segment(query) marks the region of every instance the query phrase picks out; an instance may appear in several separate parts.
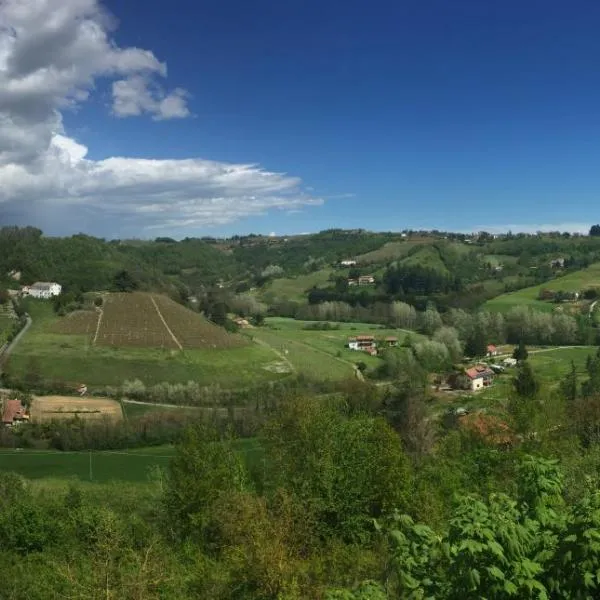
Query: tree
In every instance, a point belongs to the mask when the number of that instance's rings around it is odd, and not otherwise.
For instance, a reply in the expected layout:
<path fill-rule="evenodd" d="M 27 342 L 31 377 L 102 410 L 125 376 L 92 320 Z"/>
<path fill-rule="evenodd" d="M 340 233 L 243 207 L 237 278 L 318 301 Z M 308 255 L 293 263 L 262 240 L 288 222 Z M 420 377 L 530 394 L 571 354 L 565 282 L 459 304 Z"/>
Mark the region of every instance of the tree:
<path fill-rule="evenodd" d="M 421 327 L 424 333 L 428 335 L 432 335 L 435 331 L 437 329 L 442 326 L 442 320 L 437 310 L 432 304 L 428 304 L 426 310 L 420 315 Z"/>
<path fill-rule="evenodd" d="M 305 509 L 304 517 L 307 523 L 313 521 L 316 533 L 322 540 L 335 535 L 350 542 L 362 539 L 372 531 L 372 519 L 383 515 L 397 506 L 408 506 L 411 481 L 409 463 L 401 448 L 396 434 L 383 418 L 370 416 L 363 413 L 345 414 L 345 404 L 342 410 L 317 398 L 301 398 L 286 403 L 264 429 L 267 471 L 267 488 L 285 488 Z"/>
<path fill-rule="evenodd" d="M 233 448 L 230 439 L 221 438 L 215 429 L 205 425 L 198 424 L 187 429 L 169 466 L 165 504 L 169 521 L 169 529 L 179 538 L 191 537 L 209 544 L 213 539 L 211 512 L 221 495 L 244 490 L 247 484 L 247 475 L 240 457 Z"/>
<path fill-rule="evenodd" d="M 534 398 L 539 390 L 539 385 L 534 375 L 529 362 L 524 361 L 519 364 L 517 374 L 513 379 L 513 384 L 515 391 L 520 398 Z"/>
<path fill-rule="evenodd" d="M 447 346 L 443 343 L 431 340 L 424 340 L 426 341 L 416 343 L 413 348 L 416 357 L 423 368 L 431 372 L 441 371 L 447 369 L 450 365 L 450 354 Z"/>
<path fill-rule="evenodd" d="M 565 399 L 569 402 L 573 402 L 577 398 L 578 394 L 578 380 L 577 373 L 574 361 L 571 361 L 571 368 L 569 372 L 561 383 L 560 386 L 561 391 Z"/>
<path fill-rule="evenodd" d="M 472 357 L 479 357 L 487 355 L 487 342 L 485 333 L 482 327 L 476 325 L 467 339 L 465 347 L 465 355 Z"/>
<path fill-rule="evenodd" d="M 433 340 L 441 343 L 445 345 L 449 352 L 450 358 L 453 362 L 458 362 L 462 357 L 462 346 L 459 339 L 457 330 L 453 327 L 443 326 L 434 333 Z"/>
<path fill-rule="evenodd" d="M 513 354 L 513 358 L 519 361 L 526 361 L 528 357 L 528 352 L 522 338 L 519 342 L 518 346 L 514 349 Z"/>
<path fill-rule="evenodd" d="M 592 225 L 589 231 L 589 236 L 593 237 L 597 237 L 600 236 L 600 225 L 598 224 Z"/>
<path fill-rule="evenodd" d="M 135 290 L 139 287 L 138 283 L 131 274 L 126 270 L 121 270 L 114 276 L 113 281 L 113 289 L 118 292 L 131 292 Z"/>

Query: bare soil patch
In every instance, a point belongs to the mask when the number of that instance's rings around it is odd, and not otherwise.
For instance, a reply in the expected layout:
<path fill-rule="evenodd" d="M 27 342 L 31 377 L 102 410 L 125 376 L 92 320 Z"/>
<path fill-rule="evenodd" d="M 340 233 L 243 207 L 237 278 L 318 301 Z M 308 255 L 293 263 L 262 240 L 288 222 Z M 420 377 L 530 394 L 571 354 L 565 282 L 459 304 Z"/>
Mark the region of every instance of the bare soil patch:
<path fill-rule="evenodd" d="M 33 399 L 30 410 L 32 422 L 45 422 L 57 419 L 72 419 L 76 417 L 88 420 L 102 420 L 107 418 L 113 421 L 120 421 L 123 417 L 121 405 L 114 400 L 105 398 L 86 398 L 63 396 L 40 396 Z"/>

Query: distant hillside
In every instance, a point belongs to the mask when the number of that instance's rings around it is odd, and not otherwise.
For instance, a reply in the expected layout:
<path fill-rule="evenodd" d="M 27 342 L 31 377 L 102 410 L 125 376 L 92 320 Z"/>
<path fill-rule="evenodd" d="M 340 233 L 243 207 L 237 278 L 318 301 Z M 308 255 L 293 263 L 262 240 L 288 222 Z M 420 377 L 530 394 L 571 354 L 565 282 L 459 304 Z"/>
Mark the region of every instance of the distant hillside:
<path fill-rule="evenodd" d="M 63 238 L 46 237 L 36 228 L 5 227 L 0 229 L 0 287 L 15 287 L 38 280 L 55 280 L 62 284 L 64 291 L 79 297 L 86 291 L 149 291 L 164 294 L 184 304 L 190 299 L 209 315 L 221 312 L 233 295 L 247 292 L 267 303 L 272 314 L 293 314 L 293 306 L 280 313 L 284 302 L 301 304 L 340 301 L 365 307 L 398 299 L 423 308 L 427 302 L 433 302 L 442 310 L 453 307 L 472 309 L 500 295 L 547 282 L 600 261 L 600 238 L 565 234 L 509 235 L 498 237 L 487 234 L 472 236 L 434 231 L 379 232 L 332 229 L 313 234 L 275 237 L 258 235 L 236 236 L 227 239 L 188 238 L 178 241 L 164 237 L 153 240 L 104 240 L 81 234 Z M 375 281 L 365 286 L 350 286 L 348 280 L 371 274 Z M 12 272 L 21 273 L 19 282 L 8 276 Z M 343 260 L 357 261 L 355 265 L 340 265 Z"/>
<path fill-rule="evenodd" d="M 527 305 L 543 311 L 552 311 L 557 305 L 547 301 L 539 300 L 540 291 L 545 290 L 571 292 L 580 292 L 594 287 L 600 291 L 600 263 L 595 263 L 589 267 L 546 282 L 510 293 L 502 294 L 484 304 L 485 309 L 501 312 L 507 311 L 513 307 Z"/>

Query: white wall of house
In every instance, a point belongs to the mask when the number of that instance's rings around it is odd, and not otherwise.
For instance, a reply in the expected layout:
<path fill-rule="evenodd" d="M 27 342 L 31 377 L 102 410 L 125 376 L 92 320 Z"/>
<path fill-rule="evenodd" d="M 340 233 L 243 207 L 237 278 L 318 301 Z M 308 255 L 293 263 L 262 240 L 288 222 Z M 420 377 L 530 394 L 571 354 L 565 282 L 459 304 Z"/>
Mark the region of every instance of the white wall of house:
<path fill-rule="evenodd" d="M 60 295 L 62 288 L 61 284 L 56 283 L 52 283 L 46 288 L 41 289 L 34 286 L 29 287 L 28 291 L 28 295 L 37 298 L 45 299 Z"/>
<path fill-rule="evenodd" d="M 481 389 L 484 387 L 484 381 L 483 377 L 477 377 L 479 378 L 472 379 L 471 382 L 471 389 L 474 391 Z"/>
<path fill-rule="evenodd" d="M 358 350 L 360 349 L 357 341 L 350 341 L 348 344 L 349 349 L 354 350 Z"/>

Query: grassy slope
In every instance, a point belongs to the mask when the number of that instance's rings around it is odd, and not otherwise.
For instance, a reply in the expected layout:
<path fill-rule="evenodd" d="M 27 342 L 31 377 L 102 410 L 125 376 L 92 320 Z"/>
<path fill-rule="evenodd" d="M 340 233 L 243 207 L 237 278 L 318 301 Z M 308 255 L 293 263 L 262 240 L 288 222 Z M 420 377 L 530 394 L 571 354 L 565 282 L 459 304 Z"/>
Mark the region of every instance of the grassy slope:
<path fill-rule="evenodd" d="M 399 259 L 405 256 L 410 250 L 416 246 L 425 243 L 420 241 L 397 241 L 386 243 L 379 249 L 363 254 L 356 257 L 357 263 L 360 265 L 374 264 L 388 262 Z"/>
<path fill-rule="evenodd" d="M 584 347 L 564 348 L 532 352 L 529 357 L 529 361 L 535 374 L 545 390 L 556 389 L 562 379 L 570 370 L 572 360 L 575 365 L 581 381 L 585 380 L 585 365 L 588 355 L 596 353 L 597 347 Z M 512 391 L 512 379 L 516 373 L 515 369 L 509 369 L 506 373 L 496 378 L 493 386 L 481 394 L 475 394 L 471 396 L 471 403 L 475 405 L 491 407 L 495 404 L 506 401 Z"/>
<path fill-rule="evenodd" d="M 42 377 L 49 379 L 55 378 L 74 383 L 82 381 L 92 386 L 117 385 L 128 379 L 138 378 L 149 384 L 165 381 L 180 382 L 195 380 L 203 384 L 218 383 L 226 387 L 237 387 L 282 377 L 261 368 L 277 360 L 277 356 L 267 348 L 254 344 L 239 348 L 223 349 L 196 349 L 177 352 L 152 348 L 119 348 L 91 346 L 88 336 L 59 334 L 51 332 L 57 320 L 49 304 L 40 301 L 31 304 L 30 311 L 34 323 L 9 359 L 9 369 L 17 375 L 25 374 L 33 358 Z"/>
<path fill-rule="evenodd" d="M 344 348 L 348 337 L 363 333 L 373 335 L 377 337 L 396 336 L 401 344 L 407 331 L 392 329 L 381 329 L 376 325 L 361 323 L 338 323 L 340 329 L 323 331 L 302 329 L 307 322 L 277 317 L 266 319 L 269 327 L 253 329 L 252 333 L 280 350 L 288 349 L 287 357 L 299 372 L 315 375 L 317 373 L 328 378 L 351 375 L 353 371 L 352 365 L 360 360 L 373 368 L 381 362 L 378 358 Z M 415 341 L 423 336 L 410 332 Z"/>
<path fill-rule="evenodd" d="M 266 286 L 260 292 L 261 296 L 272 295 L 281 300 L 285 299 L 293 301 L 303 302 L 306 301 L 306 291 L 315 286 L 320 287 L 326 287 L 329 283 L 329 278 L 335 269 L 327 268 L 312 273 L 291 278 L 279 278 L 274 280 Z M 338 274 L 342 275 L 348 272 L 340 270 Z"/>
<path fill-rule="evenodd" d="M 514 306 L 523 305 L 527 305 L 543 311 L 552 311 L 555 305 L 551 303 L 541 301 L 537 299 L 541 289 L 559 290 L 568 291 L 580 291 L 585 288 L 595 286 L 600 286 L 600 263 L 595 263 L 589 267 L 569 274 L 539 285 L 526 288 L 513 292 L 501 295 L 485 303 L 483 307 L 484 309 L 502 312 L 506 311 Z"/>

